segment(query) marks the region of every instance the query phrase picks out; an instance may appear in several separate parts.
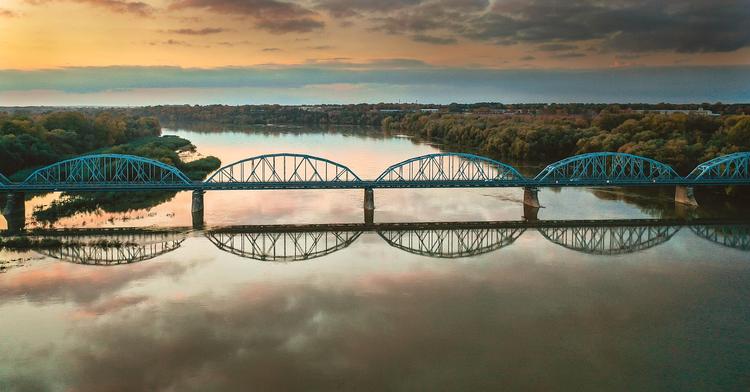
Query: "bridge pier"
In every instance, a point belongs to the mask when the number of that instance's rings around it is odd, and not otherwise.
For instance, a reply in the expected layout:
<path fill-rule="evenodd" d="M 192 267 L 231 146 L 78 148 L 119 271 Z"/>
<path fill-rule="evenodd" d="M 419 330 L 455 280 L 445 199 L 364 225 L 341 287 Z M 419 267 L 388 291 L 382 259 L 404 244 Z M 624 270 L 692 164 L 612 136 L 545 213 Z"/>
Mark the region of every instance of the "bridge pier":
<path fill-rule="evenodd" d="M 539 202 L 538 195 L 539 189 L 535 187 L 524 187 L 524 197 L 523 202 L 524 206 L 535 208 L 540 208 L 541 206 Z"/>
<path fill-rule="evenodd" d="M 364 219 L 366 224 L 370 224 L 374 223 L 374 212 L 375 208 L 374 197 L 374 190 L 371 188 L 364 188 L 364 200 L 363 204 L 364 214 Z"/>
<path fill-rule="evenodd" d="M 6 203 L 2 211 L 2 213 L 6 220 L 9 232 L 19 232 L 25 230 L 25 194 L 21 192 L 16 192 L 7 194 Z"/>
<path fill-rule="evenodd" d="M 192 205 L 191 209 L 192 217 L 192 225 L 194 229 L 200 229 L 204 227 L 204 197 L 205 191 L 201 190 L 194 190 L 192 196 Z"/>
<path fill-rule="evenodd" d="M 538 213 L 540 209 L 539 207 L 532 207 L 525 204 L 524 205 L 524 212 L 523 219 L 526 221 L 538 221 Z"/>
<path fill-rule="evenodd" d="M 675 202 L 681 204 L 691 206 L 698 206 L 698 202 L 696 200 L 694 196 L 694 187 L 678 185 L 675 189 Z"/>

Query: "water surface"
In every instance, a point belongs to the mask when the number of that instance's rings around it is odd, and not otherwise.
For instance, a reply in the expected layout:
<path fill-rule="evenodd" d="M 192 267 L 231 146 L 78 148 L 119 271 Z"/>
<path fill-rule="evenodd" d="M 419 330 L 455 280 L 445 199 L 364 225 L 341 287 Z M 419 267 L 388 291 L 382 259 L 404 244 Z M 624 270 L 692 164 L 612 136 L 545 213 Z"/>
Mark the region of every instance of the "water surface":
<path fill-rule="evenodd" d="M 501 389 L 580 390 L 747 390 L 750 385 L 750 231 L 743 225 L 681 226 L 627 226 L 631 220 L 683 216 L 685 211 L 676 211 L 669 192 L 635 193 L 621 190 L 547 189 L 541 191 L 541 220 L 607 219 L 624 222 L 598 226 L 543 228 L 470 228 L 447 225 L 409 230 L 363 231 L 332 230 L 252 232 L 234 225 L 362 223 L 362 191 L 213 191 L 205 195 L 207 230 L 189 231 L 191 193 L 182 192 L 156 207 L 116 214 L 100 211 L 64 218 L 53 225 L 58 228 L 148 227 L 150 231 L 76 237 L 82 245 L 63 253 L 39 249 L 26 252 L 0 251 L 6 267 L 0 278 L 0 390 L 68 391 L 347 390 L 493 390 Z M 309 153 L 345 164 L 363 178 L 374 178 L 391 163 L 440 150 L 435 146 L 371 132 L 305 132 L 293 129 L 258 132 L 204 132 L 182 129 L 165 131 L 191 140 L 203 155 L 217 155 L 225 164 L 256 155 L 275 152 Z M 524 215 L 521 189 L 452 189 L 448 190 L 375 190 L 376 222 L 414 222 L 519 221 Z M 90 245 L 102 238 L 127 238 L 123 247 L 105 252 Z M 60 196 L 53 193 L 26 201 L 30 221 L 34 210 Z M 687 212 L 707 217 L 720 212 Z"/>

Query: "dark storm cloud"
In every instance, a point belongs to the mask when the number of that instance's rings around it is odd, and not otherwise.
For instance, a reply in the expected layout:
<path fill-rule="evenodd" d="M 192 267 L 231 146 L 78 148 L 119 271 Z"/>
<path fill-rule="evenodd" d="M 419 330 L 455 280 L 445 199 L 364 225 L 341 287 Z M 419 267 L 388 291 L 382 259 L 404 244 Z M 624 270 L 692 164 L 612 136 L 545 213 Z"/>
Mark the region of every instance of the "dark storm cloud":
<path fill-rule="evenodd" d="M 399 7 L 372 9 L 350 7 L 351 12 L 365 13 L 376 28 L 392 34 L 409 35 L 435 33 L 506 45 L 520 43 L 538 43 L 571 44 L 579 41 L 596 40 L 603 50 L 633 52 L 664 51 L 689 52 L 727 52 L 750 46 L 750 7 L 745 0 L 720 0 L 709 2 L 702 0 L 619 0 L 604 2 L 596 0 L 498 0 L 490 6 L 484 0 L 425 0 L 412 4 L 401 1 Z M 336 12 L 346 14 L 346 9 L 339 7 Z"/>
<path fill-rule="evenodd" d="M 72 1 L 78 3 L 91 5 L 105 8 L 113 12 L 118 13 L 134 14 L 140 16 L 150 16 L 156 11 L 150 4 L 140 1 L 114 0 L 26 0 L 27 3 L 38 5 L 54 2 Z"/>
<path fill-rule="evenodd" d="M 275 33 L 283 33 L 294 32 L 305 33 L 324 28 L 324 23 L 318 19 L 317 13 L 298 4 L 275 0 L 176 0 L 170 5 L 170 9 L 206 9 L 213 12 L 224 14 L 244 16 L 253 19 L 256 27 Z"/>
<path fill-rule="evenodd" d="M 186 28 L 181 29 L 177 29 L 167 30 L 168 33 L 171 33 L 183 35 L 192 35 L 199 36 L 216 34 L 228 31 L 227 29 L 221 28 L 206 28 L 198 29 Z"/>
<path fill-rule="evenodd" d="M 453 38 L 448 38 L 436 36 L 421 34 L 417 34 L 411 37 L 414 41 L 421 42 L 438 45 L 446 45 L 453 44 L 457 43 L 457 39 Z"/>
<path fill-rule="evenodd" d="M 139 312 L 116 312 L 96 323 L 78 324 L 54 354 L 68 389 L 80 391 L 115 391 L 364 390 L 573 390 L 588 389 L 680 390 L 697 382 L 710 389 L 734 389 L 744 382 L 733 365 L 747 359 L 744 324 L 736 318 L 737 293 L 747 291 L 746 270 L 716 268 L 708 264 L 685 266 L 598 260 L 585 266 L 574 263 L 544 263 L 522 258 L 513 262 L 508 260 L 438 273 L 424 270 L 393 274 L 371 274 L 345 284 L 248 284 L 230 288 L 225 297 L 206 293 L 179 301 L 140 301 Z M 700 320 L 714 316 L 726 330 L 740 329 L 720 339 Z M 50 378 L 46 369 L 34 373 L 39 381 Z M 38 362 L 26 360 L 27 368 Z"/>

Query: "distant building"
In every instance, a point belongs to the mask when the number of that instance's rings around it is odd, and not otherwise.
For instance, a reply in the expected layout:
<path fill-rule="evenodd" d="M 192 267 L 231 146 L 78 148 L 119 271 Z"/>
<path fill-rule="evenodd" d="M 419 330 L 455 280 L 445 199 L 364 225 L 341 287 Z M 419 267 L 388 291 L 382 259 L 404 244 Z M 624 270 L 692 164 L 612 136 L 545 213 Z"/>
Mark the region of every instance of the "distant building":
<path fill-rule="evenodd" d="M 671 110 L 663 109 L 641 110 L 636 110 L 635 112 L 644 114 L 651 113 L 655 113 L 667 115 L 675 114 L 679 114 L 709 116 L 713 117 L 721 115 L 717 113 L 713 113 L 711 110 L 707 110 L 700 108 L 696 110 Z"/>

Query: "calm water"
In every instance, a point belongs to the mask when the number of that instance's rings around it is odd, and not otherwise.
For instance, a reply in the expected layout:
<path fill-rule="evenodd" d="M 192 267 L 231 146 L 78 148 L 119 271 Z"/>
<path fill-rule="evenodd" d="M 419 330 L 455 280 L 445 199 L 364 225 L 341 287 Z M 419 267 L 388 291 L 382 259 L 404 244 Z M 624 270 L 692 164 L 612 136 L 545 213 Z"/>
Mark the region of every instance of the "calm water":
<path fill-rule="evenodd" d="M 749 390 L 750 382 L 750 233 L 746 226 L 716 227 L 591 227 L 466 229 L 446 227 L 412 231 L 356 232 L 253 233 L 225 226 L 271 224 L 362 223 L 362 191 L 230 191 L 205 194 L 207 231 L 135 232 L 109 238 L 127 239 L 127 245 L 105 254 L 86 244 L 103 237 L 80 237 L 82 246 L 62 254 L 50 251 L 0 252 L 6 267 L 0 278 L 0 391 L 428 390 Z M 201 154 L 218 156 L 225 164 L 271 151 L 309 153 L 343 163 L 364 178 L 374 178 L 388 165 L 418 155 L 439 151 L 438 147 L 371 133 L 229 132 L 200 133 L 187 130 L 165 130 L 193 141 Z M 521 220 L 524 213 L 520 189 L 375 190 L 376 222 L 407 222 Z M 615 190 L 542 190 L 540 219 L 640 219 L 689 214 L 734 215 L 733 211 L 676 211 L 669 192 L 636 195 Z M 175 228 L 191 226 L 190 193 L 184 192 L 156 207 L 124 213 L 90 212 L 59 220 L 54 227 L 142 227 Z M 60 196 L 53 194 L 26 201 L 30 221 L 34 211 Z M 87 265 L 97 258 L 121 265 Z"/>

